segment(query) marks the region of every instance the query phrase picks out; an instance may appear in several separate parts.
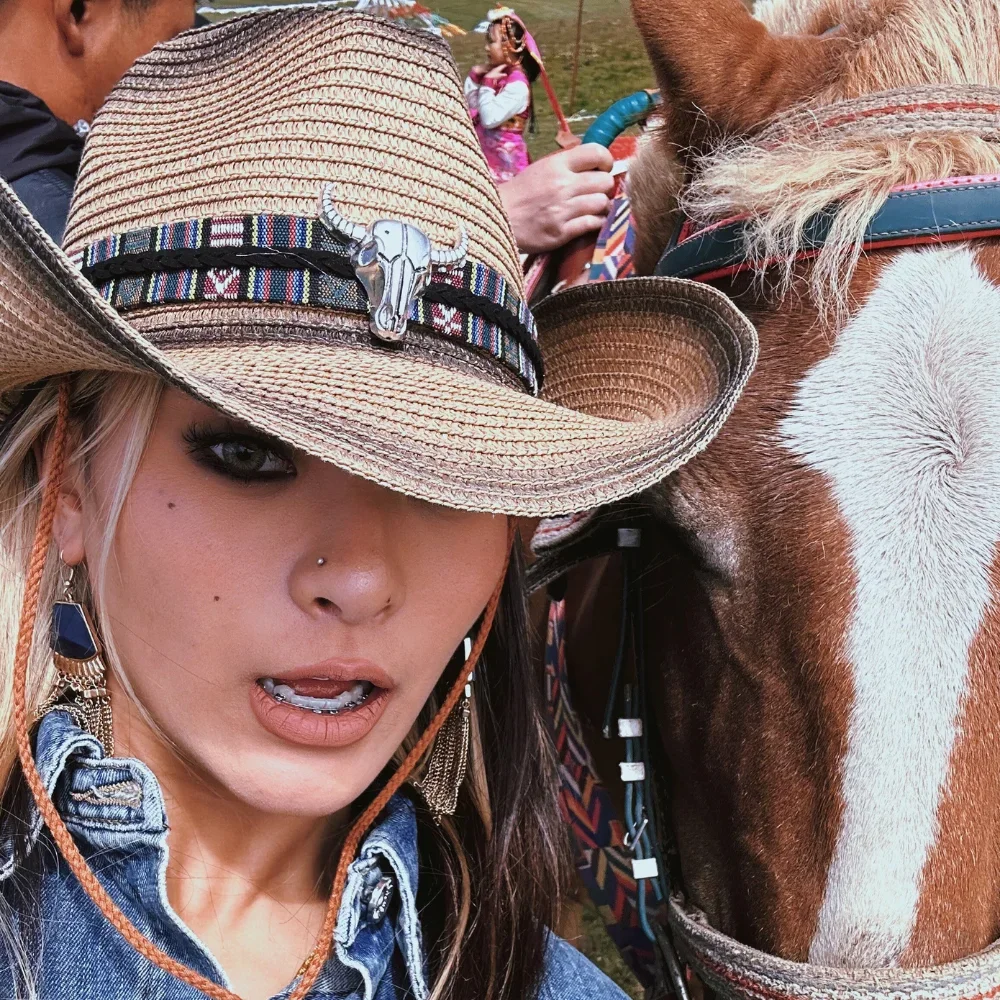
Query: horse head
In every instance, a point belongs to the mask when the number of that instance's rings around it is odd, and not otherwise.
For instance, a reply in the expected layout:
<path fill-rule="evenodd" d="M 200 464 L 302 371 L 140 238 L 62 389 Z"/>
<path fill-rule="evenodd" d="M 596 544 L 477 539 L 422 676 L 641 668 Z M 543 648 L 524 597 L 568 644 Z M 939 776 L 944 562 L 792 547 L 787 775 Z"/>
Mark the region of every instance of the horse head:
<path fill-rule="evenodd" d="M 757 370 L 729 422 L 705 452 L 648 494 L 657 539 L 647 578 L 646 632 L 659 734 L 668 761 L 672 819 L 685 891 L 715 928 L 772 954 L 827 966 L 924 966 L 970 955 L 1000 937 L 1000 250 L 995 238 L 907 248 L 905 224 L 894 242 L 861 254 L 866 228 L 894 191 L 904 207 L 911 193 L 970 175 L 999 175 L 1000 4 L 993 0 L 764 0 L 752 15 L 739 0 L 632 0 L 664 96 L 665 116 L 631 174 L 641 272 L 651 273 L 682 210 L 697 225 L 741 216 L 751 269 L 716 278 L 758 325 L 761 352 Z M 578 613 L 568 635 L 569 666 L 613 658 L 618 622 Z M 803 253 L 810 220 L 827 212 L 833 220 L 823 249 Z M 1000 219 L 1000 194 L 979 180 L 986 218 Z M 570 596 L 594 594 L 579 579 Z"/>

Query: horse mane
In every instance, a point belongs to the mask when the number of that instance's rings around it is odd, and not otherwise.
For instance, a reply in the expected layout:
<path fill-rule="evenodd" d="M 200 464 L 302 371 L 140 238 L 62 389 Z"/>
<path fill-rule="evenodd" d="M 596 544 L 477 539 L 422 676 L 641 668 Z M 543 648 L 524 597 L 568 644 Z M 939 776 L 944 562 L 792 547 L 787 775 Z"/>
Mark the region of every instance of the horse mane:
<path fill-rule="evenodd" d="M 811 291 L 821 309 L 846 306 L 846 291 L 860 255 L 864 230 L 894 186 L 953 176 L 1000 173 L 1000 143 L 968 129 L 954 128 L 939 120 L 897 135 L 873 122 L 868 130 L 844 133 L 814 127 L 788 131 L 775 143 L 772 127 L 788 116 L 787 112 L 752 136 L 725 139 L 694 161 L 688 183 L 679 194 L 680 207 L 694 222 L 705 223 L 733 216 L 749 216 L 746 251 L 751 259 L 791 261 L 800 249 L 807 220 L 822 210 L 839 205 L 835 225 L 810 274 Z M 825 90 L 789 115 L 801 122 L 814 122 L 821 108 L 882 91 L 943 85 L 1000 86 L 1000 4 L 993 0 L 760 0 L 753 13 L 774 33 L 819 33 L 839 26 L 853 41 L 841 73 Z M 791 263 L 785 266 L 783 290 L 792 282 Z"/>

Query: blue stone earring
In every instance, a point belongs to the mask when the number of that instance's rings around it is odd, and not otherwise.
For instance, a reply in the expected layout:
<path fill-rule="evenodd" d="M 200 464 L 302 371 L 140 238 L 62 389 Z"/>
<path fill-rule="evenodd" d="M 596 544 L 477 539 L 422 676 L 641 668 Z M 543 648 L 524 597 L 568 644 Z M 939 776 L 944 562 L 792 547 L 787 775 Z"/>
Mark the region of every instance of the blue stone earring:
<path fill-rule="evenodd" d="M 53 604 L 50 637 L 53 661 L 57 671 L 57 680 L 52 694 L 39 712 L 39 716 L 55 706 L 70 713 L 81 728 L 95 736 L 103 745 L 106 756 L 114 756 L 113 730 L 110 700 L 106 686 L 106 667 L 101 657 L 102 649 L 92 622 L 85 607 L 75 599 L 73 587 L 74 569 L 64 565 L 62 598 Z"/>

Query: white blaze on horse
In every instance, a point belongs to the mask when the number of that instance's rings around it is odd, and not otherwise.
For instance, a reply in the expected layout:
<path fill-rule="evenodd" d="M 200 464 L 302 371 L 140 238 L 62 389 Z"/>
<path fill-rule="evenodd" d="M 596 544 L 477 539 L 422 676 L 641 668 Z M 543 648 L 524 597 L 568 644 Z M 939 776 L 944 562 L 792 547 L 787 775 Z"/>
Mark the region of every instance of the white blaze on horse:
<path fill-rule="evenodd" d="M 996 0 L 765 0 L 751 17 L 739 0 L 634 0 L 634 10 L 665 96 L 665 120 L 631 173 L 640 273 L 652 272 L 685 210 L 689 231 L 737 217 L 742 264 L 718 256 L 693 269 L 731 293 L 759 328 L 761 361 L 733 415 L 709 449 L 648 495 L 656 526 L 646 577 L 645 631 L 652 705 L 669 772 L 670 816 L 685 896 L 718 932 L 772 956 L 818 966 L 864 968 L 933 966 L 973 955 L 1000 938 L 1000 245 L 1000 2 Z M 759 960 L 720 941 L 702 941 L 715 989 L 756 996 L 823 995 L 853 986 L 973 998 L 1000 991 L 1000 959 L 993 955 L 915 979 L 796 980 L 804 966 L 749 967 Z M 617 632 L 618 594 L 614 562 L 570 579 L 567 653 L 573 688 L 584 714 L 597 721 Z M 958 221 L 939 219 L 934 237 L 906 213 L 945 208 L 954 189 Z"/>

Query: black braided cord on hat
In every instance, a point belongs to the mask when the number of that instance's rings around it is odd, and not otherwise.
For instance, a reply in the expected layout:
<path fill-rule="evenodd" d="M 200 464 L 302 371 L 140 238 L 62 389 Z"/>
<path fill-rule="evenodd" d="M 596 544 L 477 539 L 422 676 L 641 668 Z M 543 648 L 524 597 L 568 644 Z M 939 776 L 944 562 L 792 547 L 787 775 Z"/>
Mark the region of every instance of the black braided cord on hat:
<path fill-rule="evenodd" d="M 264 248 L 202 247 L 195 249 L 174 249 L 122 255 L 82 268 L 82 276 L 98 287 L 116 278 L 141 276 L 156 272 L 257 267 L 295 270 L 305 266 L 316 271 L 356 281 L 355 268 L 342 253 L 311 248 L 296 248 L 288 251 Z M 534 365 L 540 383 L 544 376 L 544 361 L 536 340 L 516 315 L 503 306 L 471 291 L 445 282 L 432 280 L 421 293 L 424 299 L 480 316 L 514 338 Z"/>

